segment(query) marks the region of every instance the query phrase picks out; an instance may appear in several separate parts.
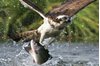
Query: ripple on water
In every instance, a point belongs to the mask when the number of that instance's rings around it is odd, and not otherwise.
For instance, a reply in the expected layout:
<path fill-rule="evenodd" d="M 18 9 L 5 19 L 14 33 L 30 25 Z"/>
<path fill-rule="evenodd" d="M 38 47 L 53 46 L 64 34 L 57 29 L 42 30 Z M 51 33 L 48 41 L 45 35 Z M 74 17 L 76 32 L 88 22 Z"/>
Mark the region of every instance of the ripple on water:
<path fill-rule="evenodd" d="M 50 50 L 50 54 L 54 57 L 50 60 L 49 60 L 45 63 L 41 65 L 34 64 L 32 61 L 33 60 L 31 56 L 26 52 L 22 49 L 22 45 L 18 44 L 17 45 L 15 44 L 4 44 L 0 45 L 0 66 L 99 66 L 99 54 L 98 56 L 99 51 L 97 46 L 90 45 L 84 44 L 74 44 L 62 43 L 58 44 L 60 43 L 55 43 L 51 45 L 47 48 Z"/>

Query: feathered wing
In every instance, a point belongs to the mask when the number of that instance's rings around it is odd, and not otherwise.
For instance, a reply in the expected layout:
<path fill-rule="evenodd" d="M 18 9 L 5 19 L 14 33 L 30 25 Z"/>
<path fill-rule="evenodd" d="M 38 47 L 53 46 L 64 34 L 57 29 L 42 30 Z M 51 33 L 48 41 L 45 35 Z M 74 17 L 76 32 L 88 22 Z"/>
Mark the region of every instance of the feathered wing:
<path fill-rule="evenodd" d="M 41 15 L 39 16 L 42 16 L 44 18 L 49 17 L 50 18 L 55 21 L 56 21 L 56 17 L 60 15 L 66 15 L 70 17 L 71 17 L 77 13 L 82 9 L 94 1 L 96 0 L 68 0 L 64 3 L 53 9 L 46 14 L 46 17 L 45 16 L 42 10 L 38 8 L 35 4 L 28 0 L 20 0 L 20 1 L 24 6 L 28 7 L 33 10 L 39 14 Z M 36 33 L 35 35 L 36 31 L 32 30 L 33 31 L 27 31 L 22 33 L 14 34 L 9 34 L 8 36 L 14 40 L 16 41 L 20 41 L 18 40 L 25 38 L 23 37 L 30 39 L 28 38 L 32 39 L 33 37 L 33 36 L 37 38 Z"/>
<path fill-rule="evenodd" d="M 34 30 L 29 30 L 31 31 L 27 31 L 19 33 L 11 32 L 11 30 L 8 34 L 9 38 L 10 38 L 15 41 L 17 42 L 21 40 L 25 41 L 23 42 L 31 41 L 29 40 L 34 39 L 36 41 L 40 40 L 39 39 L 40 34 L 36 32 L 38 31 Z"/>
<path fill-rule="evenodd" d="M 46 18 L 44 13 L 42 9 L 41 9 L 29 0 L 18 0 L 20 1 L 23 6 L 24 4 L 24 7 L 27 7 L 36 12 L 43 18 Z"/>
<path fill-rule="evenodd" d="M 43 11 L 44 10 L 42 10 L 29 0 L 20 0 L 21 3 L 26 7 L 28 7 L 38 13 L 39 15 L 45 19 L 47 17 L 48 17 L 54 20 L 55 21 L 57 16 L 62 15 L 66 15 L 70 17 L 71 17 L 77 13 L 82 9 L 91 3 L 97 0 L 66 0 L 66 2 L 62 4 L 57 7 L 54 8 L 47 13 L 45 17 L 45 15 Z"/>
<path fill-rule="evenodd" d="M 54 8 L 47 13 L 47 16 L 51 18 L 52 19 L 56 19 L 57 16 L 62 15 L 66 15 L 70 17 L 71 17 L 77 13 L 85 7 L 94 1 L 96 0 L 69 0 L 64 3 L 55 8 Z"/>

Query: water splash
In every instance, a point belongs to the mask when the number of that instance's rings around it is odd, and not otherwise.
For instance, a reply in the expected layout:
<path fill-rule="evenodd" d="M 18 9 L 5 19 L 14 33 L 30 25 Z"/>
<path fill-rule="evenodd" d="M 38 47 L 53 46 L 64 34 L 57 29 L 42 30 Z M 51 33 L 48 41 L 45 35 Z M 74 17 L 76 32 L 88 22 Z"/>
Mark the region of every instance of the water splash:
<path fill-rule="evenodd" d="M 98 55 L 99 51 L 98 53 L 98 47 L 93 45 L 81 44 L 76 44 L 60 43 L 57 42 L 53 44 L 48 47 L 49 51 L 50 49 L 50 54 L 54 57 L 50 60 L 49 60 L 45 63 L 41 65 L 41 66 L 99 66 L 98 57 L 99 57 Z M 29 55 L 26 51 L 22 49 L 22 45 L 15 43 L 16 44 L 6 42 L 5 44 L 0 44 L 0 66 L 40 66 L 40 65 L 38 65 L 34 63 L 33 63 L 32 59 L 33 60 L 30 54 Z"/>

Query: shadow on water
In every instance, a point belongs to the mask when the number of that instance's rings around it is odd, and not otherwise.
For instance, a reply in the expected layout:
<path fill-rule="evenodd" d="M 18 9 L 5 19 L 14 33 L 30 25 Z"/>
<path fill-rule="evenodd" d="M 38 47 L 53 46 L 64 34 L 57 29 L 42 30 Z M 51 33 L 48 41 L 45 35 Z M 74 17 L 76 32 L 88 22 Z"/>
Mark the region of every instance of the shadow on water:
<path fill-rule="evenodd" d="M 99 66 L 99 52 L 98 45 L 89 44 L 81 43 L 75 43 L 69 44 L 65 42 L 61 43 L 56 42 L 49 46 L 48 48 L 50 52 L 50 54 L 54 57 L 50 60 L 49 60 L 45 63 L 41 65 L 34 64 L 32 60 L 32 58 L 27 52 L 22 49 L 23 44 L 14 44 L 10 42 L 11 43 L 5 42 L 7 43 L 1 43 L 0 46 L 0 66 Z"/>

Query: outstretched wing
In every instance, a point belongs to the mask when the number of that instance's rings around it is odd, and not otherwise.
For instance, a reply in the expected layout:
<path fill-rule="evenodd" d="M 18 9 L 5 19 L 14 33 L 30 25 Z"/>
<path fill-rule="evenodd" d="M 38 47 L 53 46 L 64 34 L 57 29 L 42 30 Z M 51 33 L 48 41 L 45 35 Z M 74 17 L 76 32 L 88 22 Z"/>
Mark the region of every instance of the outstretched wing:
<path fill-rule="evenodd" d="M 37 6 L 29 0 L 19 0 L 21 3 L 22 4 L 26 7 L 27 7 L 38 13 L 41 17 L 45 18 L 45 14 L 44 14 L 43 10 L 42 10 Z"/>
<path fill-rule="evenodd" d="M 47 16 L 50 17 L 50 18 L 55 20 L 57 16 L 62 15 L 66 15 L 70 17 L 71 17 L 77 13 L 82 9 L 94 1 L 96 0 L 67 0 L 66 2 L 62 4 L 55 8 L 54 8 L 47 13 Z"/>
<path fill-rule="evenodd" d="M 96 0 L 68 0 L 64 3 L 53 9 L 49 11 L 46 15 L 46 17 L 44 14 L 42 10 L 35 5 L 35 4 L 28 0 L 20 0 L 20 1 L 24 6 L 28 7 L 36 12 L 45 19 L 47 17 L 51 18 L 52 20 L 56 21 L 56 17 L 60 16 L 61 15 L 66 15 L 70 17 L 71 17 L 77 13 L 82 9 L 91 3 L 95 1 Z M 31 35 L 32 35 L 31 40 L 33 38 L 33 34 L 35 37 L 36 35 L 34 30 L 30 31 L 24 32 L 23 33 L 15 34 L 16 35 L 11 34 L 11 31 L 10 34 L 8 36 L 13 39 L 13 40 L 18 41 L 24 37 L 26 37 L 26 38 Z"/>
<path fill-rule="evenodd" d="M 29 30 L 31 31 L 27 31 L 19 33 L 15 32 L 17 33 L 10 31 L 8 34 L 9 38 L 10 38 L 15 41 L 17 42 L 21 40 L 23 40 L 25 42 L 30 41 L 32 39 L 37 40 L 38 42 L 39 38 L 39 32 L 38 34 L 36 30 Z"/>

